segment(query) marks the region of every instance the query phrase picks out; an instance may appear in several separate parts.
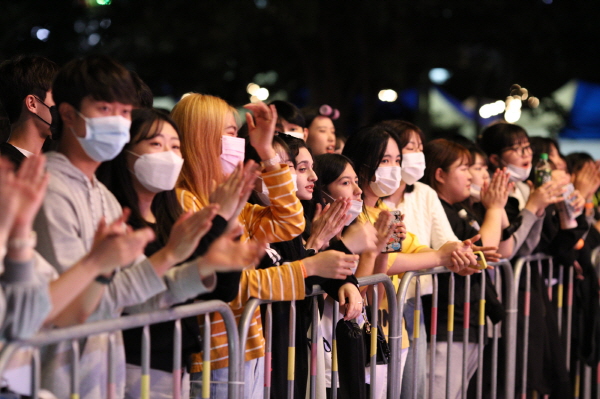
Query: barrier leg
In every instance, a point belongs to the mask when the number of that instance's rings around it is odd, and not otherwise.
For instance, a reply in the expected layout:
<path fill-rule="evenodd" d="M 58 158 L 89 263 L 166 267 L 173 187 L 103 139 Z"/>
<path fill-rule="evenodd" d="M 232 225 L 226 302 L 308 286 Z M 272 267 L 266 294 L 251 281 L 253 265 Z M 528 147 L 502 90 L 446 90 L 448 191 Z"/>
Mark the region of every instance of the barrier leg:
<path fill-rule="evenodd" d="M 436 360 L 437 334 L 437 325 L 438 303 L 438 276 L 433 274 L 432 283 L 433 288 L 432 299 L 431 319 L 430 338 L 430 347 L 429 351 L 430 353 L 428 369 L 429 367 L 429 399 L 434 399 L 433 394 L 434 378 L 433 371 Z"/>
<path fill-rule="evenodd" d="M 107 392 L 107 399 L 117 399 L 116 388 L 116 374 L 115 376 L 116 367 L 114 365 L 116 357 L 115 350 L 115 337 L 114 333 L 109 333 L 108 338 L 108 359 Z"/>
<path fill-rule="evenodd" d="M 270 399 L 271 383 L 271 371 L 272 349 L 272 307 L 271 303 L 266 305 L 265 336 L 265 348 L 264 371 L 264 399 Z"/>
<path fill-rule="evenodd" d="M 485 299 L 486 275 L 485 271 L 482 271 L 481 276 L 479 306 L 479 315 L 478 319 L 479 323 L 478 332 L 478 359 L 477 382 L 477 397 L 478 399 L 482 398 L 483 386 L 484 351 L 485 327 L 485 307 L 486 303 Z"/>
<path fill-rule="evenodd" d="M 421 311 L 420 307 L 421 301 L 420 302 L 421 290 L 420 277 L 416 276 L 415 305 L 413 327 L 413 343 L 414 349 L 412 353 L 413 355 L 413 370 L 412 381 L 406 381 L 403 383 L 409 383 L 413 385 L 411 390 L 413 399 L 417 399 L 418 390 L 417 388 L 417 384 L 419 372 L 419 364 L 418 360 L 420 354 L 418 349 L 420 340 L 420 327 Z"/>
<path fill-rule="evenodd" d="M 450 273 L 449 290 L 448 313 L 447 338 L 448 339 L 447 344 L 447 354 L 446 377 L 446 399 L 451 399 L 450 394 L 450 385 L 448 380 L 448 376 L 450 376 L 453 370 L 451 369 L 452 351 L 453 336 L 454 326 L 454 302 L 455 280 L 454 273 Z"/>
<path fill-rule="evenodd" d="M 173 399 L 181 399 L 182 372 L 182 368 L 181 366 L 182 362 L 181 357 L 182 346 L 181 327 L 181 320 L 177 319 L 174 324 L 173 341 L 174 342 L 173 347 Z"/>
<path fill-rule="evenodd" d="M 290 306 L 289 324 L 290 326 L 289 330 L 288 359 L 288 370 L 287 374 L 288 388 L 288 392 L 287 399 L 294 399 L 294 390 L 295 368 L 295 351 L 296 317 L 296 301 L 291 301 Z M 335 334 L 335 328 L 334 331 Z"/>
<path fill-rule="evenodd" d="M 310 399 L 316 398 L 316 389 L 317 357 L 317 353 L 318 325 L 319 319 L 318 310 L 319 312 L 317 298 L 312 296 L 313 311 L 312 315 L 311 338 L 311 350 L 310 373 Z"/>
<path fill-rule="evenodd" d="M 337 322 L 339 318 L 339 307 L 334 302 L 332 321 L 333 319 L 332 344 L 332 350 L 331 354 L 332 358 L 331 365 L 331 385 L 332 399 L 337 399 L 338 387 L 339 380 L 338 369 L 338 360 L 337 356 L 338 352 L 337 344 L 336 331 Z"/>
<path fill-rule="evenodd" d="M 140 399 L 150 399 L 150 376 L 149 372 L 150 368 L 150 336 L 149 325 L 145 325 L 143 328 L 142 339 L 141 369 L 141 380 Z"/>
<path fill-rule="evenodd" d="M 471 276 L 465 276 L 463 312 L 463 345 L 462 368 L 462 372 L 461 377 L 462 381 L 461 388 L 461 398 L 466 399 L 468 384 L 468 359 L 469 349 L 468 351 L 470 328 L 470 292 Z"/>
<path fill-rule="evenodd" d="M 71 394 L 71 399 L 79 399 L 79 382 L 80 378 L 79 367 L 79 342 L 76 338 L 71 341 L 71 384 L 70 388 Z M 32 396 L 35 397 L 35 395 Z"/>

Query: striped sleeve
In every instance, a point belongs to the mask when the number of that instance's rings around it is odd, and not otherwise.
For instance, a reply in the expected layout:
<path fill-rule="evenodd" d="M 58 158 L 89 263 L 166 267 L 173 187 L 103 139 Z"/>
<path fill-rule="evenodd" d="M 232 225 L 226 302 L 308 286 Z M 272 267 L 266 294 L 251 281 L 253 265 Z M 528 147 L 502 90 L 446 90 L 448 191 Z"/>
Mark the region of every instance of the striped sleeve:
<path fill-rule="evenodd" d="M 195 212 L 199 211 L 202 207 L 199 200 L 189 191 L 181 188 L 177 188 L 176 193 L 178 201 L 182 208 L 186 211 L 193 210 L 191 211 Z"/>
<path fill-rule="evenodd" d="M 245 207 L 239 217 L 246 228 L 248 238 L 276 242 L 289 241 L 304 232 L 305 224 L 302 205 L 293 191 L 294 187 L 292 177 L 288 165 L 282 165 L 281 169 L 263 174 L 263 179 L 269 191 L 271 205 L 267 207 L 256 205 Z"/>
<path fill-rule="evenodd" d="M 301 300 L 305 298 L 305 287 L 301 261 L 295 261 L 278 266 L 265 269 L 256 269 L 246 270 L 241 274 L 239 293 L 237 297 L 230 304 L 232 309 L 241 308 L 251 297 L 267 300 L 286 301 L 297 300 Z"/>

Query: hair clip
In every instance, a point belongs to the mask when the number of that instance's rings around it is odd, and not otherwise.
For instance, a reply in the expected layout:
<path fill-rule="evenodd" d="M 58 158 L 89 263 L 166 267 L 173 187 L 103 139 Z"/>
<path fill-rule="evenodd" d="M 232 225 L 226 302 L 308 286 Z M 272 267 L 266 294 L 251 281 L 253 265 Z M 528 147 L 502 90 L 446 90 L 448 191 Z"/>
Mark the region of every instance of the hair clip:
<path fill-rule="evenodd" d="M 319 114 L 323 116 L 327 116 L 333 120 L 337 120 L 339 118 L 340 114 L 339 110 L 338 109 L 334 109 L 330 106 L 326 104 L 325 104 L 320 107 L 319 108 Z"/>

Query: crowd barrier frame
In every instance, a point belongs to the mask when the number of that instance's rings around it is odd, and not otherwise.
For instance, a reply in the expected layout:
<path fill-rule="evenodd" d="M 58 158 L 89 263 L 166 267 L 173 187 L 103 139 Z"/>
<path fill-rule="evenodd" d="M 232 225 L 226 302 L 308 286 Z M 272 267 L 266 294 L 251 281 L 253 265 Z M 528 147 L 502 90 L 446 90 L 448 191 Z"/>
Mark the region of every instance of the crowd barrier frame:
<path fill-rule="evenodd" d="M 388 299 L 388 307 L 390 315 L 390 323 L 388 340 L 390 348 L 390 360 L 388 364 L 388 375 L 397 375 L 400 362 L 398 358 L 399 352 L 396 347 L 401 344 L 400 324 L 395 300 L 396 291 L 390 277 L 384 274 L 377 274 L 358 278 L 359 287 L 368 286 L 374 286 L 373 295 L 373 303 L 377 303 L 377 284 L 383 284 Z M 288 399 L 293 399 L 293 386 L 294 382 L 293 375 L 293 362 L 295 346 L 295 308 L 294 301 L 291 301 L 289 343 L 288 349 L 289 353 L 288 360 Z M 277 301 L 264 300 L 253 298 L 247 302 L 239 324 L 239 330 L 240 342 L 245 342 L 252 317 L 258 307 L 262 304 L 270 304 Z M 270 373 L 266 372 L 270 367 L 272 323 L 269 310 L 267 310 L 264 330 L 266 344 L 265 363 L 265 398 L 270 398 Z M 377 336 L 377 307 L 373 306 L 370 321 L 372 325 L 371 342 L 371 365 L 376 363 L 376 352 L 374 352 Z M 334 321 L 333 325 L 332 360 L 332 386 L 337 386 L 337 344 L 335 338 L 335 328 L 336 324 Z M 397 399 L 400 394 L 397 379 L 387 378 L 387 399 Z M 309 376 L 310 380 L 310 397 L 314 399 L 316 391 L 316 366 L 313 355 L 311 361 Z M 308 297 L 312 297 L 316 304 L 316 297 L 325 293 L 320 286 L 314 285 Z M 312 347 L 311 354 L 316 354 L 317 336 L 317 329 L 312 328 Z M 317 325 L 318 307 L 313 305 L 313 326 Z M 371 367 L 371 381 L 376 381 L 376 367 Z M 333 321 L 338 319 L 338 307 L 334 306 Z M 337 399 L 337 389 L 332 389 L 333 399 Z M 376 393 L 371 389 L 371 399 Z"/>
<path fill-rule="evenodd" d="M 44 346 L 70 340 L 73 350 L 71 374 L 71 398 L 79 398 L 79 343 L 78 339 L 104 333 L 110 333 L 109 340 L 108 361 L 109 365 L 107 395 L 109 399 L 116 399 L 114 367 L 110 367 L 114 361 L 114 333 L 132 328 L 143 327 L 142 342 L 142 363 L 141 368 L 142 374 L 141 399 L 149 399 L 150 375 L 150 340 L 149 325 L 169 321 L 175 321 L 174 339 L 173 378 L 174 385 L 173 394 L 174 399 L 180 399 L 180 390 L 182 370 L 179 366 L 181 362 L 181 318 L 204 315 L 207 319 L 209 313 L 220 312 L 225 324 L 230 347 L 229 378 L 228 395 L 230 399 L 239 399 L 242 392 L 240 388 L 243 384 L 240 345 L 235 318 L 228 304 L 218 300 L 210 300 L 156 311 L 124 316 L 115 319 L 92 322 L 65 328 L 43 331 L 28 339 L 8 342 L 0 352 L 0 376 L 4 372 L 12 356 L 21 348 L 33 348 L 32 359 L 32 385 L 31 389 L 32 397 L 37 397 L 40 387 L 41 367 L 39 349 Z M 204 353 L 210 353 L 210 341 L 206 336 L 210 337 L 210 322 L 205 329 Z M 203 385 L 203 397 L 209 396 L 204 394 L 207 385 Z M 202 373 L 210 376 L 210 373 Z"/>
<path fill-rule="evenodd" d="M 436 360 L 435 349 L 437 345 L 437 332 L 438 274 L 450 273 L 449 286 L 448 316 L 449 320 L 448 333 L 448 343 L 453 343 L 454 319 L 454 307 L 461 304 L 454 304 L 455 289 L 454 284 L 454 273 L 444 267 L 438 267 L 431 269 L 405 272 L 399 284 L 396 298 L 399 315 L 403 315 L 403 311 L 411 280 L 416 277 L 416 284 L 415 297 L 420 297 L 420 276 L 431 275 L 433 284 L 430 341 L 429 348 L 430 352 L 428 367 L 431 371 Z M 504 304 L 506 313 L 504 323 L 506 331 L 513 331 L 512 335 L 516 337 L 516 317 L 517 307 L 513 297 L 513 271 L 511 263 L 504 259 L 498 262 L 488 263 L 496 269 L 496 287 L 505 280 L 506 290 L 509 294 Z M 476 375 L 477 397 L 482 397 L 483 381 L 483 342 L 486 330 L 485 316 L 485 273 L 482 273 L 482 282 L 479 294 L 480 312 L 478 319 L 478 370 Z M 505 349 L 505 387 L 506 397 L 511 397 L 510 392 L 514 392 L 514 373 L 507 372 L 514 369 L 516 351 L 508 345 Z M 496 398 L 497 381 L 498 339 L 501 327 L 498 322 L 494 327 L 492 341 L 493 354 L 492 399 Z M 465 291 L 463 334 L 463 348 L 465 349 L 468 343 L 470 307 L 470 277 L 466 276 Z M 418 348 L 417 340 L 425 338 L 420 336 L 420 301 L 416 301 L 414 318 L 413 347 Z M 467 386 L 467 378 L 466 361 L 467 351 L 463 349 L 462 375 L 463 388 Z M 417 398 L 417 373 L 414 373 L 412 381 L 403 381 L 403 385 L 408 383 L 413 384 L 413 398 Z M 433 397 L 433 376 L 431 372 L 427 384 L 429 388 L 428 397 L 432 399 L 438 399 Z M 412 351 L 415 370 L 418 360 L 418 349 Z M 447 375 L 449 375 L 450 360 L 452 356 L 452 350 L 448 350 Z M 449 397 L 449 384 L 446 384 L 446 397 Z M 467 390 L 462 389 L 462 397 L 466 398 Z M 397 359 L 402 348 L 398 348 Z M 399 371 L 404 372 L 399 364 Z M 499 295 L 502 290 L 499 286 Z M 400 343 L 402 331 L 400 330 Z"/>

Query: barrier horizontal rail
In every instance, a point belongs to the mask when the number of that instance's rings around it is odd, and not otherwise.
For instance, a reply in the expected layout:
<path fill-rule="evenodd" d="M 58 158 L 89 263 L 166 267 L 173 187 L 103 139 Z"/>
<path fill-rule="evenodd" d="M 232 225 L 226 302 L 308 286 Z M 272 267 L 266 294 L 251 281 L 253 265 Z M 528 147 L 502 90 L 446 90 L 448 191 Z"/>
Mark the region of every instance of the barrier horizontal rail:
<path fill-rule="evenodd" d="M 48 345 L 71 340 L 75 347 L 73 361 L 77 360 L 78 344 L 77 339 L 104 333 L 111 333 L 138 327 L 143 327 L 163 322 L 180 320 L 184 318 L 215 312 L 221 313 L 226 327 L 230 351 L 229 376 L 229 398 L 238 399 L 238 386 L 244 382 L 240 380 L 242 373 L 240 366 L 241 360 L 240 345 L 235 318 L 228 304 L 218 300 L 211 300 L 156 311 L 124 316 L 114 319 L 97 321 L 71 327 L 43 331 L 26 340 L 11 341 L 5 345 L 0 352 L 0 376 L 4 373 L 11 358 L 20 348 L 30 347 L 34 348 L 32 374 L 32 394 L 34 398 L 39 390 L 39 369 L 40 365 L 39 356 L 39 348 Z M 106 356 L 111 356 L 115 345 L 109 345 L 109 352 Z M 175 351 L 175 360 L 180 354 L 180 349 Z M 175 332 L 179 334 L 180 330 L 176 324 Z M 176 345 L 182 341 L 176 337 Z M 109 397 L 112 397 L 109 388 Z M 109 371 L 109 383 L 111 378 Z M 175 366 L 181 362 L 173 364 Z"/>
<path fill-rule="evenodd" d="M 395 301 L 391 300 L 388 303 L 390 315 L 390 324 L 388 340 L 390 347 L 390 360 L 388 366 L 388 375 L 396 375 L 398 360 L 396 359 L 397 355 L 395 348 L 400 342 L 398 339 L 400 338 L 399 330 L 400 324 Z M 245 308 L 240 320 L 239 327 L 240 342 L 245 342 L 252 317 L 258 307 L 263 304 L 269 304 L 280 301 L 265 300 L 253 298 L 246 303 Z M 357 278 L 359 287 L 381 284 L 383 284 L 388 298 L 394 298 L 396 294 L 394 286 L 388 275 L 383 274 L 378 274 L 374 275 Z M 396 379 L 388 378 L 387 397 L 396 399 L 399 395 L 399 392 Z M 319 295 L 325 294 L 325 292 L 319 285 L 313 285 L 311 292 L 307 297 L 315 297 Z M 290 393 L 294 394 L 289 387 L 288 392 L 288 398 L 291 398 Z M 290 327 L 290 338 L 295 337 Z M 312 391 L 314 392 L 314 385 L 311 380 Z M 337 378 L 332 378 L 332 387 L 333 381 L 337 381 Z M 371 390 L 372 396 L 375 390 Z M 313 334 L 313 345 L 315 343 Z M 374 312 L 378 311 L 374 307 Z M 371 375 L 374 376 L 374 370 Z M 336 369 L 335 365 L 332 369 Z M 375 333 L 374 338 L 377 338 Z M 375 369 L 375 366 L 370 369 Z"/>

